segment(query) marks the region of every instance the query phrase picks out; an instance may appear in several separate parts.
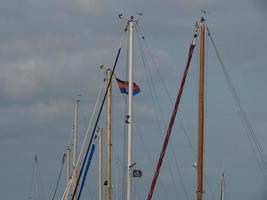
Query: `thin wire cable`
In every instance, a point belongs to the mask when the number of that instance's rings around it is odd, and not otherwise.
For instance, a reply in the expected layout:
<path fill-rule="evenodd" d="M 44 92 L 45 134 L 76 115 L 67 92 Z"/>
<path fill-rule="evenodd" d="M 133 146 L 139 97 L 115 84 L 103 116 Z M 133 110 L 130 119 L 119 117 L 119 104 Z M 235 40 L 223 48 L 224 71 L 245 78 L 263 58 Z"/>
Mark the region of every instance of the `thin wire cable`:
<path fill-rule="evenodd" d="M 155 61 L 154 60 L 152 55 L 150 51 L 149 54 L 157 72 L 161 82 L 162 82 L 163 87 L 166 94 L 170 103 L 171 103 L 173 106 L 174 102 L 171 97 L 170 93 L 166 85 L 166 83 L 164 79 L 163 80 L 162 75 L 159 70 Z M 179 115 L 179 113 L 177 113 L 177 117 L 180 127 L 181 125 L 182 132 L 183 132 L 190 147 L 194 156 L 194 153 L 195 155 L 193 145 L 189 137 L 188 131 L 186 129 L 182 120 Z M 142 50 L 143 52 L 145 51 L 143 50 Z M 148 47 L 146 48 L 149 49 Z M 145 45 L 147 46 L 149 45 Z"/>
<path fill-rule="evenodd" d="M 182 171 L 178 161 L 176 157 L 175 152 L 173 148 L 174 147 L 170 145 L 171 149 L 170 147 L 172 153 L 173 153 L 174 156 L 173 156 L 176 166 L 177 171 L 178 173 L 178 177 L 179 175 L 181 182 L 180 180 L 183 190 L 184 194 L 186 199 L 189 200 L 189 196 L 187 191 L 186 188 L 184 180 L 182 175 Z"/>
<path fill-rule="evenodd" d="M 54 200 L 58 189 L 59 183 L 61 178 L 64 165 L 65 159 L 65 153 L 63 153 L 61 165 L 58 177 L 56 184 L 55 189 L 52 196 L 52 200 Z"/>
<path fill-rule="evenodd" d="M 153 87 L 155 84 L 152 78 L 151 71 L 147 65 L 145 60 L 146 60 L 144 56 L 144 51 L 141 44 L 140 34 L 138 34 L 138 38 L 139 44 L 141 51 L 140 50 L 141 54 L 143 63 L 143 65 L 145 69 L 149 75 L 150 79 L 152 83 L 152 85 L 151 83 L 155 95 L 156 95 L 156 91 L 154 87 Z M 177 160 L 174 152 L 173 147 L 170 142 L 170 147 L 172 151 L 171 151 L 174 155 L 175 160 L 176 168 L 180 177 L 181 182 L 186 199 L 189 199 L 188 196 L 183 179 L 181 176 L 182 175 L 180 167 Z M 175 192 L 177 197 L 179 197 L 178 190 L 179 187 L 178 187 L 174 178 L 174 174 L 170 163 L 168 158 L 167 161 L 167 165 L 169 169 L 171 180 L 172 181 L 174 186 L 175 186 Z M 156 101 L 158 106 L 157 106 L 160 110 L 161 113 L 163 113 L 162 108 L 161 110 L 161 105 L 160 103 Z M 170 96 L 169 94 L 166 88 L 167 87 L 164 87 L 167 92 L 167 97 L 168 95 L 170 102 L 171 100 Z M 155 101 L 155 99 L 159 99 L 157 97 L 155 98 L 152 97 L 153 101 Z M 162 130 L 162 128 L 159 129 Z M 162 121 L 164 120 L 159 120 Z M 162 116 L 161 114 L 160 116 Z"/>
<path fill-rule="evenodd" d="M 173 155 L 176 166 L 177 171 L 180 178 L 182 187 L 186 198 L 188 200 L 189 198 L 182 175 L 181 170 L 181 168 L 175 154 L 175 152 L 172 144 L 170 142 L 170 148 Z M 174 104 L 174 103 L 171 98 L 171 96 L 166 86 L 166 84 L 163 78 L 162 79 L 162 75 L 157 67 L 156 63 L 153 58 L 152 54 L 150 54 L 151 59 L 155 67 L 156 71 L 157 72 L 160 79 L 162 83 L 164 89 L 166 93 L 168 98 L 172 105 Z M 183 123 L 179 116 L 178 112 L 177 114 L 177 117 L 180 124 L 184 132 L 183 132 L 186 136 L 187 140 L 188 139 L 188 135 Z M 139 38 L 139 43 L 143 57 L 145 55 L 144 52 L 143 48 L 141 43 L 140 34 L 138 34 Z M 146 68 L 144 61 L 146 59 L 143 59 L 144 68 L 145 66 Z M 190 143 L 192 147 L 192 145 L 190 141 L 189 140 L 189 145 Z M 176 188 L 178 188 L 177 185 Z"/>
<path fill-rule="evenodd" d="M 169 101 L 173 106 L 174 102 L 171 97 L 170 92 L 169 92 L 167 87 L 166 84 L 165 80 L 162 78 L 163 76 L 158 68 L 158 67 L 153 57 L 151 52 L 149 52 L 149 54 L 154 66 L 155 66 L 156 71 L 158 74 L 158 78 L 159 76 L 160 80 L 162 83 L 164 90 L 167 95 Z M 193 152 L 193 146 L 190 139 L 189 140 L 188 132 L 185 128 L 184 124 L 182 120 L 179 115 L 179 113 L 177 113 L 177 118 L 179 123 L 182 128 L 184 134 L 186 138 L 188 143 L 192 150 Z M 145 41 L 144 43 L 146 47 L 146 49 L 149 49 L 147 44 L 146 43 Z M 141 41 L 140 37 L 140 33 L 139 34 L 139 40 Z M 139 32 L 141 31 L 138 29 L 136 30 Z M 142 49 L 142 45 L 140 43 L 140 45 Z M 144 55 L 144 50 L 142 50 L 143 52 Z"/>
<path fill-rule="evenodd" d="M 264 166 L 265 170 L 267 170 L 267 166 L 266 159 L 262 146 L 259 141 L 257 137 L 249 119 L 245 111 L 237 94 L 237 92 L 233 84 L 229 74 L 223 62 L 218 50 L 216 46 L 213 38 L 211 35 L 209 28 L 207 26 L 208 35 L 210 39 L 221 67 L 224 74 L 229 87 L 232 95 L 235 101 L 236 105 L 239 109 L 238 108 L 238 113 L 244 126 L 246 130 L 246 134 L 248 138 L 258 163 L 260 169 L 263 175 L 264 180 L 267 185 L 267 181 L 265 172 L 263 168 Z M 256 147 L 256 151 L 254 147 L 254 145 Z"/>
<path fill-rule="evenodd" d="M 207 119 L 207 113 L 208 109 L 207 108 L 209 104 L 208 99 L 208 95 L 209 93 L 207 85 L 209 80 L 208 81 L 209 75 L 208 77 L 209 63 L 209 45 L 208 40 L 205 40 L 205 45 L 207 48 L 205 56 L 206 56 L 205 60 L 207 61 L 205 67 L 205 77 L 204 81 L 205 89 L 204 99 L 205 97 L 204 104 L 205 102 L 204 109 L 204 118 Z M 207 163 L 207 159 L 205 156 L 205 163 L 206 163 L 204 167 L 204 175 L 205 181 L 209 189 L 210 193 L 212 197 L 212 199 L 216 199 L 214 191 L 209 182 L 209 180 L 206 175 L 206 169 L 205 171 L 208 161 Z M 204 122 L 204 128 L 206 131 L 207 126 L 206 119 Z M 206 153 L 206 145 L 204 145 L 204 150 Z M 204 141 L 206 144 L 206 138 L 208 137 L 204 137 L 205 141 Z M 207 34 L 206 32 L 205 37 Z"/>
<path fill-rule="evenodd" d="M 175 154 L 175 152 L 172 144 L 170 142 L 170 148 L 173 155 L 178 175 L 180 178 L 180 180 L 184 194 L 186 199 L 190 199 L 189 198 L 185 185 L 182 175 L 181 168 L 177 159 L 177 157 Z M 161 81 L 164 89 L 171 104 L 173 104 L 173 102 L 171 98 L 165 83 L 164 79 L 162 79 L 161 74 L 157 67 L 156 68 L 156 70 Z M 180 124 L 182 128 L 183 132 L 185 135 L 191 148 L 192 149 L 193 149 L 192 146 L 193 146 L 189 138 L 186 130 L 182 122 L 177 113 L 177 117 Z M 144 51 L 142 47 L 140 36 L 140 33 L 139 36 L 139 43 L 141 50 L 143 57 L 144 55 Z M 156 66 L 156 64 L 154 60 L 153 59 L 152 55 L 150 54 L 152 61 L 154 64 Z M 145 61 L 145 59 L 143 59 L 143 63 L 145 68 L 146 68 Z M 177 192 L 176 191 L 176 196 L 178 196 Z M 150 69 L 148 71 L 150 72 Z M 177 185 L 176 188 L 178 188 Z M 153 83 L 152 85 L 154 85 Z"/>
<path fill-rule="evenodd" d="M 86 130 L 85 136 L 84 137 L 82 146 L 77 160 L 75 166 L 74 171 L 77 171 L 79 163 L 85 147 L 87 138 L 88 137 L 90 128 L 92 123 L 95 116 L 95 115 L 98 105 L 99 100 L 102 93 L 102 92 L 104 85 L 101 86 L 103 87 L 101 87 L 97 96 L 96 102 L 94 106 L 92 115 L 90 121 Z M 67 184 L 67 185 L 64 192 L 62 196 L 62 200 L 64 199 L 64 197 L 68 194 L 66 194 L 70 187 L 73 181 L 73 177 L 71 177 L 71 178 Z M 105 80 L 104 81 L 105 83 Z"/>
<path fill-rule="evenodd" d="M 98 122 L 100 118 L 105 101 L 107 96 L 108 90 L 111 84 L 112 78 L 114 74 L 114 72 L 116 68 L 119 57 L 120 56 L 121 48 L 124 38 L 125 33 L 127 29 L 125 29 L 123 35 L 123 37 L 121 42 L 120 47 L 117 53 L 115 61 L 113 67 L 110 79 L 106 88 L 106 89 L 103 100 L 102 101 L 99 112 L 96 119 L 95 125 L 93 129 L 91 137 L 85 155 L 82 165 L 81 170 L 78 177 L 77 184 L 75 186 L 74 192 L 72 198 L 72 200 L 74 200 L 74 199 L 78 186 L 81 176 L 83 169 L 85 165 L 90 148 L 93 140 L 98 123 Z"/>
<path fill-rule="evenodd" d="M 190 138 L 189 137 L 188 131 L 186 129 L 182 120 L 179 115 L 179 113 L 177 113 L 177 117 L 180 127 L 181 125 L 182 132 L 183 132 L 190 147 L 192 152 L 193 158 L 195 161 L 195 152 Z M 159 78 L 162 83 L 164 90 L 167 95 L 168 99 L 172 105 L 174 103 L 169 92 L 165 82 L 155 62 L 151 53 L 150 51 L 150 54 L 149 54 L 154 65 Z M 206 180 L 207 184 L 207 185 L 211 193 L 213 199 L 215 199 L 214 191 L 211 186 L 204 170 L 204 176 Z M 181 174 L 181 169 L 180 169 L 178 161 L 177 162 L 176 156 L 173 157 L 176 159 L 175 163 L 176 163 L 178 173 Z M 185 195 L 186 195 L 187 199 L 189 198 L 185 188 L 184 181 L 181 181 Z M 171 150 L 174 155 L 175 155 L 175 152 L 172 145 L 170 145 Z M 140 36 L 140 28 L 138 29 L 137 29 L 139 36 L 139 40 L 140 42 L 141 41 Z M 148 45 L 144 42 L 147 47 Z M 181 178 L 182 180 L 182 176 L 179 175 Z M 141 48 L 142 48 L 142 46 L 140 43 Z M 144 52 L 143 48 L 142 51 Z M 147 49 L 149 49 L 148 46 Z M 195 63 L 196 65 L 198 64 L 196 63 Z M 197 53 L 196 56 L 198 55 Z M 198 60 L 197 58 L 196 60 Z M 196 39 L 197 41 L 197 38 Z M 198 49 L 197 50 L 198 52 Z"/>
<path fill-rule="evenodd" d="M 148 167 L 151 167 L 152 170 L 153 164 L 153 158 L 151 153 L 147 147 L 147 145 L 145 143 L 140 130 L 140 126 L 139 128 L 136 122 L 135 124 L 135 119 L 133 119 L 133 125 L 142 143 L 143 148 L 144 146 L 145 151 L 148 156 L 150 166 Z M 158 180 L 161 189 L 162 187 L 165 195 L 166 194 L 167 196 L 168 192 L 167 194 L 166 190 L 167 192 L 166 187 L 160 179 L 159 178 L 159 182 Z M 164 197 L 167 199 L 168 199 L 168 196 Z"/>
<path fill-rule="evenodd" d="M 41 197 L 40 198 L 40 194 L 44 195 L 44 191 L 42 182 L 41 181 L 40 171 L 38 162 L 37 157 L 37 155 L 34 156 L 36 156 L 33 164 L 33 174 L 32 191 L 32 196 L 30 197 L 28 197 L 28 199 L 41 200 L 46 200 L 45 196 Z M 38 183 L 40 184 L 40 188 L 38 187 Z M 37 190 L 38 188 L 38 192 Z M 37 195 L 39 196 L 36 196 Z"/>
<path fill-rule="evenodd" d="M 153 80 L 151 71 L 149 67 L 147 67 L 145 59 L 143 50 L 141 44 L 140 44 L 139 44 L 140 48 L 141 56 L 144 68 L 146 72 L 147 75 L 148 73 L 149 81 L 151 82 L 149 86 L 149 90 L 153 104 L 154 108 L 154 111 L 158 119 L 156 120 L 159 122 L 156 122 L 157 126 L 159 126 L 159 131 L 160 129 L 162 133 L 164 131 L 160 122 L 164 122 L 163 116 L 162 118 L 163 113 L 161 105 L 156 99 L 158 99 L 157 93 L 155 87 L 155 83 Z M 176 194 L 177 197 L 179 197 L 178 191 L 178 187 L 174 178 L 174 176 L 169 159 L 168 158 L 168 157 L 166 158 L 168 170 L 170 174 L 170 177 L 172 184 L 175 188 L 174 190 Z M 140 43 L 140 37 L 138 37 L 139 42 Z M 159 111 L 159 113 L 155 112 L 156 111 Z M 164 193 L 167 194 L 167 192 Z M 166 196 L 165 197 L 166 199 Z"/>
<path fill-rule="evenodd" d="M 82 148 L 78 157 L 74 170 L 77 170 L 80 159 L 83 152 L 84 146 L 85 148 L 85 144 L 88 134 L 89 136 L 89 132 L 91 125 L 91 124 L 94 118 L 94 115 L 96 111 L 100 95 L 102 92 L 102 87 L 97 98 L 97 101 L 94 108 L 93 114 L 91 118 L 90 122 L 87 128 L 83 143 Z M 105 99 L 107 95 L 108 88 L 111 82 L 115 67 L 117 63 L 121 48 L 121 47 L 123 43 L 126 30 L 125 28 L 121 41 L 120 46 L 120 47 L 118 51 L 114 65 L 112 72 L 110 81 L 106 90 L 104 98 Z M 66 188 L 62 196 L 61 200 L 62 200 L 65 198 L 66 194 L 69 189 L 69 188 L 73 181 L 73 178 L 71 178 L 68 183 Z M 91 147 L 89 147 L 92 142 L 92 138 L 91 137 L 89 144 L 88 148 L 87 149 L 87 153 L 86 151 L 87 155 L 89 151 L 88 149 Z M 98 121 L 99 121 L 100 115 L 101 112 L 99 112 L 96 122 L 96 124 L 97 126 Z M 76 184 L 74 192 L 73 197 L 74 198 L 76 190 L 77 190 L 78 184 Z M 104 100 L 101 105 L 100 111 L 101 110 L 102 110 L 104 104 Z M 94 130 L 92 134 L 93 137 L 96 127 L 96 126 L 95 126 Z M 82 168 L 84 167 L 85 160 L 84 160 Z M 79 175 L 79 179 L 81 174 L 81 172 Z"/>

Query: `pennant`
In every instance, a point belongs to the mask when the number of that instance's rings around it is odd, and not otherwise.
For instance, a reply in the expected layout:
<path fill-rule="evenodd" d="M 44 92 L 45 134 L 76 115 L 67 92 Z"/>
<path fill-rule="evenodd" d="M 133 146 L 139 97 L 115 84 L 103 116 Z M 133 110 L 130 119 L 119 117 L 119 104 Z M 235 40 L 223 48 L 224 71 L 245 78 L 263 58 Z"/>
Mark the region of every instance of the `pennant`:
<path fill-rule="evenodd" d="M 117 78 L 116 79 L 117 83 L 119 87 L 121 93 L 126 94 L 128 94 L 128 81 L 123 81 Z M 139 93 L 140 92 L 140 88 L 134 81 L 133 86 L 133 95 L 135 95 Z"/>

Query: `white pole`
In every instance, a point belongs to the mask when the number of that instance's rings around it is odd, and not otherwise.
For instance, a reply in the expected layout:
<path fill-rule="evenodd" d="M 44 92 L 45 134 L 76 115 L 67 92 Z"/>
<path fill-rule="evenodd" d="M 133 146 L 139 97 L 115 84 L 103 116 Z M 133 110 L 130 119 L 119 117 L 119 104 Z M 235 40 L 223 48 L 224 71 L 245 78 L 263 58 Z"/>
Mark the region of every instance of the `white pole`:
<path fill-rule="evenodd" d="M 68 145 L 67 148 L 65 152 L 66 154 L 66 180 L 67 186 L 71 177 L 70 176 L 70 148 Z M 69 200 L 69 196 L 68 194 L 65 198 L 65 200 Z"/>
<path fill-rule="evenodd" d="M 94 106 L 93 112 L 89 123 L 85 132 L 85 134 L 82 145 L 80 152 L 79 152 L 77 160 L 75 166 L 74 171 L 78 170 L 78 165 L 81 159 L 81 157 L 84 152 L 86 143 L 89 133 L 90 128 L 93 121 L 93 119 L 94 119 L 98 104 L 101 93 L 102 93 L 103 88 L 102 86 L 98 94 L 95 105 Z M 72 176 L 68 183 L 65 189 L 63 194 L 62 195 L 61 200 L 64 200 L 65 198 L 69 193 L 69 189 L 74 180 L 73 181 L 73 177 Z"/>
<path fill-rule="evenodd" d="M 224 173 L 222 173 L 221 180 L 221 189 L 220 200 L 224 200 L 224 189 L 225 185 L 224 178 Z"/>
<path fill-rule="evenodd" d="M 77 138 L 78 122 L 78 108 L 80 100 L 78 99 L 76 100 L 75 111 L 74 127 L 73 143 L 73 163 L 74 167 L 76 163 L 77 142 Z"/>
<path fill-rule="evenodd" d="M 76 162 L 77 146 L 77 138 L 78 122 L 78 108 L 80 100 L 78 99 L 76 100 L 75 111 L 74 124 L 73 137 L 73 180 L 74 184 L 72 185 L 76 185 L 77 179 L 77 170 L 75 170 L 74 171 Z M 74 200 L 78 199 L 77 198 L 77 195 L 75 195 L 74 198 Z M 74 187 L 73 188 L 74 190 Z"/>
<path fill-rule="evenodd" d="M 102 200 L 102 128 L 99 128 L 98 131 L 98 169 L 99 167 L 98 176 L 98 199 L 101 200 Z"/>
<path fill-rule="evenodd" d="M 106 129 L 106 175 L 107 185 L 106 196 L 106 200 L 111 200 L 111 163 L 112 157 L 111 159 L 112 153 L 112 149 L 111 151 L 112 145 L 112 141 L 111 122 L 111 109 L 112 91 L 112 82 L 110 82 L 111 76 L 111 70 L 109 69 L 108 68 L 106 72 L 107 74 L 107 83 L 108 85 L 110 81 L 109 89 L 108 87 L 107 102 Z"/>
<path fill-rule="evenodd" d="M 133 17 L 131 17 L 131 18 L 128 22 L 128 50 L 127 55 L 128 77 L 128 113 L 126 121 L 127 121 L 128 135 L 128 144 L 127 163 L 127 200 L 131 200 L 131 193 L 132 171 L 131 167 L 132 163 L 132 117 L 132 112 L 133 104 L 132 106 L 133 86 L 133 44 L 133 38 L 134 24 Z"/>
<path fill-rule="evenodd" d="M 38 182 L 37 175 L 38 177 L 37 171 L 38 165 L 37 167 L 38 164 L 37 155 L 35 155 L 35 162 L 34 171 L 34 175 L 35 179 L 34 177 L 35 181 L 34 180 L 35 184 L 35 199 L 37 200 L 38 198 Z"/>

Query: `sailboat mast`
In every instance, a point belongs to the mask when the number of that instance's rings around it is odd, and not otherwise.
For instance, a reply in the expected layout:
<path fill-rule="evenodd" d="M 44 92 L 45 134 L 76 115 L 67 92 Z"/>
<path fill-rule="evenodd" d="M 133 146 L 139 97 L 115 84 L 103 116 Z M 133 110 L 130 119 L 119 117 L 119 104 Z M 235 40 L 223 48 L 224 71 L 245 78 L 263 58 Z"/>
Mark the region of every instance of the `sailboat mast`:
<path fill-rule="evenodd" d="M 67 187 L 70 180 L 71 176 L 70 167 L 70 148 L 68 145 L 65 151 L 66 159 L 66 185 Z M 65 200 L 69 200 L 69 190 L 68 188 L 67 194 L 65 198 Z"/>
<path fill-rule="evenodd" d="M 76 160 L 77 148 L 77 138 L 78 122 L 78 108 L 80 100 L 78 99 L 76 99 L 75 110 L 74 122 L 73 133 L 73 178 L 74 182 L 73 180 L 73 185 L 76 185 L 77 179 L 77 169 L 75 172 L 75 169 L 74 171 L 76 162 L 77 158 Z M 77 195 L 75 195 L 74 198 L 74 200 L 78 199 L 77 198 Z"/>
<path fill-rule="evenodd" d="M 38 165 L 37 167 L 38 164 L 37 155 L 35 155 L 34 170 L 34 176 L 35 190 L 35 199 L 37 200 L 38 198 L 38 184 L 37 175 L 38 177 L 37 171 Z"/>
<path fill-rule="evenodd" d="M 126 198 L 127 200 L 131 200 L 131 193 L 132 185 L 131 187 L 132 181 L 132 170 L 131 168 L 132 162 L 132 117 L 133 101 L 132 103 L 133 95 L 133 47 L 134 43 L 133 39 L 134 25 L 133 15 L 131 18 L 128 22 L 128 48 L 127 57 L 128 77 L 128 110 L 127 117 L 126 122 L 127 120 L 128 137 L 127 160 L 127 194 Z"/>
<path fill-rule="evenodd" d="M 30 195 L 32 195 L 27 198 L 30 199 L 34 200 L 43 199 L 47 199 L 43 196 L 44 197 L 40 197 L 40 192 L 44 191 L 42 190 L 40 190 L 39 187 L 41 179 L 40 178 L 39 166 L 38 162 L 38 158 L 37 154 L 35 154 L 33 163 L 33 167 L 32 182 L 33 180 L 32 185 L 32 190 Z"/>
<path fill-rule="evenodd" d="M 225 188 L 224 174 L 223 172 L 221 178 L 221 182 L 220 195 L 220 200 L 224 200 L 224 188 L 225 190 L 224 186 Z"/>
<path fill-rule="evenodd" d="M 106 169 L 106 175 L 107 185 L 106 196 L 106 200 L 111 200 L 111 160 L 111 149 L 112 145 L 111 132 L 111 107 L 112 89 L 112 82 L 110 81 L 111 77 L 111 70 L 109 69 L 106 70 L 107 78 L 107 84 L 111 83 L 110 84 L 108 89 L 107 98 L 107 110 L 106 129 Z"/>
<path fill-rule="evenodd" d="M 199 87 L 199 102 L 198 123 L 198 151 L 197 172 L 197 200 L 202 200 L 203 192 L 203 164 L 204 136 L 204 62 L 205 57 L 204 53 L 205 43 L 205 20 L 202 16 L 199 27 L 200 37 L 200 66 Z"/>

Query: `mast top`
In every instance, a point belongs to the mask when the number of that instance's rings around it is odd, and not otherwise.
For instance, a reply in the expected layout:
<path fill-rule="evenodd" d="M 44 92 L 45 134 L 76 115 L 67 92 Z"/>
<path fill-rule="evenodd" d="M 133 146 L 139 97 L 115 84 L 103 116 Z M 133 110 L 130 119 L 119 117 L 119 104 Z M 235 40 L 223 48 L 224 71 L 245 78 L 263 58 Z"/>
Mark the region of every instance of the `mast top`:
<path fill-rule="evenodd" d="M 80 102 L 80 97 L 83 95 L 81 94 L 77 94 L 76 97 L 76 102 L 80 103 L 78 102 Z"/>

